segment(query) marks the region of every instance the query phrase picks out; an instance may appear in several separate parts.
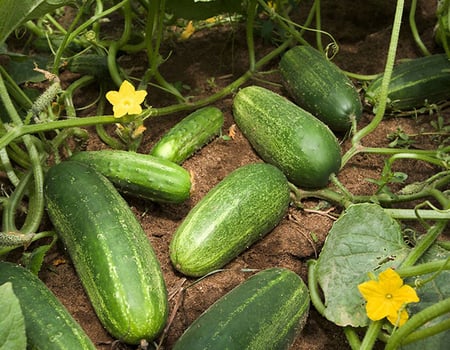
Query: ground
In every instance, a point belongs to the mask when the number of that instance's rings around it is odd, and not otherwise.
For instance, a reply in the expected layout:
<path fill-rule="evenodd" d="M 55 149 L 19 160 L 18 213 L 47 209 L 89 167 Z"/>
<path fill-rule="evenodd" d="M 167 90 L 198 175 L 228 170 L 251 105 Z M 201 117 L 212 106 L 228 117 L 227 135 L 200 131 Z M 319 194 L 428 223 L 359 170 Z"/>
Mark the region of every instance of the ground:
<path fill-rule="evenodd" d="M 210 276 L 191 286 L 194 279 L 186 278 L 175 270 L 169 260 L 169 242 L 175 230 L 192 207 L 215 185 L 233 170 L 245 164 L 261 161 L 245 138 L 239 130 L 233 140 L 216 138 L 182 165 L 192 173 L 195 185 L 190 199 L 180 205 L 162 205 L 126 197 L 133 211 L 140 221 L 159 259 L 171 299 L 172 319 L 162 338 L 161 349 L 169 349 L 190 323 L 215 301 L 247 278 L 251 274 L 241 269 L 263 269 L 275 266 L 287 267 L 307 280 L 307 260 L 316 257 L 333 222 L 333 217 L 309 210 L 292 209 L 275 229 L 227 265 L 224 271 Z M 212 32 L 197 32 L 187 41 L 174 43 L 163 48 L 170 57 L 169 61 L 161 67 L 163 76 L 170 81 L 179 81 L 190 87 L 190 94 L 196 98 L 209 95 L 234 80 L 248 69 L 244 27 L 224 27 Z M 395 1 L 322 1 L 323 29 L 333 34 L 340 46 L 340 51 L 333 61 L 345 70 L 362 74 L 374 74 L 383 71 L 395 7 Z M 111 349 L 113 340 L 101 326 L 63 248 L 60 244 L 46 259 L 47 266 L 40 276 L 73 315 L 100 349 Z M 293 345 L 292 350 L 349 349 L 348 345 L 341 329 L 320 316 L 313 308 L 303 331 Z M 371 194 L 376 187 L 366 179 L 380 177 L 384 157 L 372 155 L 357 155 L 339 174 L 339 179 L 353 194 Z M 385 146 L 390 142 L 386 136 L 400 128 L 411 134 L 427 128 L 435 116 L 422 115 L 416 118 L 386 118 L 375 132 L 363 140 L 364 145 Z M 147 130 L 139 152 L 147 152 L 166 131 L 187 113 L 183 112 L 168 116 L 153 118 L 146 121 Z M 427 46 L 434 52 L 439 51 L 432 38 L 434 23 L 435 1 L 421 0 L 417 12 L 417 21 L 420 33 Z M 406 10 L 397 58 L 412 58 L 420 55 L 410 33 Z M 431 166 L 411 162 L 396 162 L 397 170 L 410 174 L 408 182 L 422 179 L 436 171 Z M 234 124 L 232 113 L 232 94 L 214 104 L 225 114 L 224 134 Z M 148 100 L 151 105 L 157 107 L 175 103 L 157 91 L 150 90 Z M 92 131 L 88 149 L 105 148 Z M 258 57 L 270 50 L 270 45 L 257 38 Z M 374 115 L 367 105 L 359 126 L 365 126 Z M 343 135 L 338 135 L 344 153 L 349 146 L 349 140 Z M 265 77 L 272 82 L 281 82 L 277 71 Z M 277 59 L 263 69 L 276 69 Z M 64 258 L 66 263 L 52 266 L 53 261 Z M 282 87 L 270 87 L 275 91 L 287 95 Z M 82 93 L 78 98 L 79 103 L 85 103 L 86 94 Z M 306 206 L 312 210 L 318 203 L 312 200 Z M 335 207 L 330 214 L 338 214 L 342 208 Z M 134 348 L 116 344 L 119 349 L 130 349 Z M 131 62 L 138 70 L 140 62 Z M 179 294 L 181 286 L 186 288 L 183 294 Z M 131 65 L 124 56 L 122 63 Z M 311 238 L 311 233 L 318 237 L 314 242 Z M 303 17 L 300 9 L 296 16 Z M 261 84 L 258 80 L 248 84 Z"/>

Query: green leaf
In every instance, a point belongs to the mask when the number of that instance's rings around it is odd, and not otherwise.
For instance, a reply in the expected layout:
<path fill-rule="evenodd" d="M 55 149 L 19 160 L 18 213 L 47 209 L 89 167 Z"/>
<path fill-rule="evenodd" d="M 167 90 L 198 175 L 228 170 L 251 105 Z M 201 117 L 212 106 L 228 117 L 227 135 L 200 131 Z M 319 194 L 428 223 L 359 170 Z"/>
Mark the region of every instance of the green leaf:
<path fill-rule="evenodd" d="M 368 273 L 378 274 L 390 267 L 396 268 L 408 253 L 409 249 L 404 242 L 399 224 L 383 210 L 383 208 L 375 204 L 364 203 L 350 206 L 347 210 L 334 224 L 328 235 L 316 265 L 319 284 L 324 294 L 326 308 L 325 317 L 339 326 L 351 326 L 358 327 L 370 324 L 365 311 L 365 302 L 358 290 L 357 285 L 369 280 Z"/>
<path fill-rule="evenodd" d="M 8 282 L 0 286 L 0 308 L 2 316 L 0 318 L 0 349 L 19 350 L 26 350 L 26 342 L 25 323 L 24 319 L 18 298 L 14 294 L 11 282 Z"/>
<path fill-rule="evenodd" d="M 42 17 L 46 14 L 60 7 L 73 3 L 73 0 L 19 0 L 21 1 L 13 0 L 0 0 L 0 44 L 4 43 L 8 36 L 20 25 L 28 20 Z"/>
<path fill-rule="evenodd" d="M 201 0 L 203 1 L 196 0 L 166 0 L 166 11 L 172 14 L 176 17 L 191 20 L 201 20 L 225 13 L 242 13 L 242 0 Z"/>
<path fill-rule="evenodd" d="M 33 273 L 36 275 L 38 274 L 42 266 L 44 259 L 45 256 L 48 251 L 52 246 L 52 244 L 48 244 L 50 245 L 45 245 L 39 246 L 36 248 L 30 253 L 24 253 L 22 257 L 22 261 L 27 269 L 28 269 Z"/>
<path fill-rule="evenodd" d="M 420 302 L 411 304 L 408 308 L 409 313 L 412 315 L 438 302 L 450 297 L 450 270 L 443 270 L 433 278 L 432 274 L 420 276 L 418 282 L 432 279 L 417 289 Z M 450 344 L 450 332 L 448 330 L 426 338 L 409 344 L 400 348 L 403 350 L 424 350 L 422 349 L 444 350 L 448 349 L 448 344 Z M 435 244 L 430 248 L 418 262 L 418 264 L 438 260 L 445 260 L 450 256 L 450 252 Z M 423 330 L 439 323 L 450 319 L 450 313 L 439 317 L 427 323 L 417 330 Z M 404 282 L 414 285 L 416 279 L 409 279 Z"/>

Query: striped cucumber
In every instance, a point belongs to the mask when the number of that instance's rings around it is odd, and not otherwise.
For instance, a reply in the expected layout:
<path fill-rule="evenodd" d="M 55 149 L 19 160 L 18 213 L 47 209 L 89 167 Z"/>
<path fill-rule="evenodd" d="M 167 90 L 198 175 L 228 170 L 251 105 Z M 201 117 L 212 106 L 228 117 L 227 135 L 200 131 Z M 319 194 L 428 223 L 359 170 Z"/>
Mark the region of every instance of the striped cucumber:
<path fill-rule="evenodd" d="M 281 96 L 267 89 L 256 86 L 249 86 L 239 91 L 234 98 L 233 106 L 234 118 L 238 126 L 261 158 L 267 162 L 275 165 L 285 173 L 290 182 L 300 187 L 313 188 L 319 188 L 327 185 L 330 175 L 337 172 L 341 165 L 341 153 L 339 144 L 335 136 L 327 126 L 308 112 Z"/>
<path fill-rule="evenodd" d="M 90 151 L 78 152 L 71 157 L 71 160 L 82 162 L 94 168 L 105 176 L 118 188 L 123 192 L 154 201 L 158 202 L 181 203 L 190 197 L 191 181 L 189 172 L 182 167 L 170 161 L 149 155 L 126 151 L 112 150 L 102 150 L 100 151 Z"/>
<path fill-rule="evenodd" d="M 174 162 L 179 164 L 188 158 L 196 151 L 205 145 L 215 136 L 219 134 L 224 122 L 224 116 L 220 109 L 210 106 L 197 110 L 186 117 L 179 122 L 162 137 L 153 147 L 150 152 L 151 155 Z"/>
<path fill-rule="evenodd" d="M 286 213 L 290 200 L 290 191 L 288 183 L 283 173 L 274 166 L 264 163 L 255 163 L 240 167 L 228 175 L 217 185 L 206 194 L 188 214 L 176 231 L 170 243 L 170 258 L 176 269 L 188 276 L 201 276 L 222 267 L 255 242 L 273 229 Z"/>
<path fill-rule="evenodd" d="M 30 271 L 18 265 L 8 262 L 0 262 L 0 286 L 8 281 L 12 283 L 13 290 L 20 303 L 25 322 L 27 342 L 27 348 L 39 350 L 95 350 L 96 348 L 79 324 L 75 320 L 65 307 L 40 279 Z"/>
<path fill-rule="evenodd" d="M 309 313 L 310 299 L 307 287 L 301 278 L 291 270 L 284 268 L 270 268 L 257 273 L 236 287 L 216 302 L 191 324 L 174 345 L 173 350 L 228 349 L 266 349 L 277 350 L 288 349 L 304 327 Z"/>
<path fill-rule="evenodd" d="M 168 306 L 166 289 L 159 263 L 145 233 L 128 205 L 108 179 L 91 167 L 76 161 L 64 161 L 50 168 L 46 175 L 44 190 L 49 217 L 67 249 L 79 277 L 102 324 L 111 335 L 127 343 L 138 344 L 142 339 L 153 340 L 163 328 L 167 318 Z"/>
<path fill-rule="evenodd" d="M 437 54 L 404 61 L 395 66 L 393 70 L 388 89 L 388 94 L 387 109 L 394 111 L 406 111 L 425 106 L 428 104 L 438 103 L 446 100 L 450 98 L 450 61 L 446 54 Z M 365 94 L 366 102 L 375 107 L 379 102 L 379 97 L 383 76 L 382 74 L 370 83 L 366 89 Z"/>
<path fill-rule="evenodd" d="M 362 104 L 358 92 L 350 79 L 344 74 L 342 70 L 317 50 L 309 46 L 295 46 L 286 52 L 282 57 L 279 64 L 279 68 L 284 86 L 297 104 L 321 120 L 326 124 L 334 131 L 339 132 L 346 131 L 351 127 L 353 118 L 358 121 L 362 114 Z"/>

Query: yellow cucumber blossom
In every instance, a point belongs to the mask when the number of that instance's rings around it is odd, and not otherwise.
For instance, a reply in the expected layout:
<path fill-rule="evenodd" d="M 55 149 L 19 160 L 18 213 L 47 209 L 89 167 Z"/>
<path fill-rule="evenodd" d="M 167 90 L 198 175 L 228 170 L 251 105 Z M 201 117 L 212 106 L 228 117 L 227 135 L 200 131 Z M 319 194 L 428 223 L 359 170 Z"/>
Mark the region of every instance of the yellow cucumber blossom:
<path fill-rule="evenodd" d="M 378 280 L 371 280 L 358 285 L 359 291 L 367 302 L 366 307 L 366 311 L 369 318 L 374 321 L 380 320 L 386 317 L 394 326 L 401 326 L 408 320 L 408 314 L 403 307 L 408 303 L 420 301 L 415 291 L 410 285 L 405 285 L 401 277 L 393 269 L 389 268 L 378 275 Z"/>
<path fill-rule="evenodd" d="M 193 20 L 189 21 L 186 27 L 183 32 L 182 32 L 180 36 L 180 40 L 186 40 L 190 38 L 195 31 L 195 28 L 193 24 Z"/>
<path fill-rule="evenodd" d="M 140 90 L 136 91 L 133 85 L 127 81 L 123 81 L 118 91 L 110 91 L 106 93 L 106 97 L 108 101 L 112 104 L 113 108 L 114 117 L 119 118 L 127 114 L 140 114 L 142 111 L 141 103 L 142 104 L 147 94 L 146 90 Z"/>

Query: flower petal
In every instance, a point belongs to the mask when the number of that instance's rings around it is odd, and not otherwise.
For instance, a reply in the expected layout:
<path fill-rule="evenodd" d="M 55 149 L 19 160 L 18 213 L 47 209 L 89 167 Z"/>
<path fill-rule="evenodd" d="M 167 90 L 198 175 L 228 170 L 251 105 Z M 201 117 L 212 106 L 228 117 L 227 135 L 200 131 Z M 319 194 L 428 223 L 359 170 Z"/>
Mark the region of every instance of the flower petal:
<path fill-rule="evenodd" d="M 395 313 L 388 315 L 387 318 L 392 325 L 400 327 L 401 326 L 408 320 L 409 316 L 406 310 L 402 310 L 399 315 L 398 311 Z"/>
<path fill-rule="evenodd" d="M 363 296 L 365 300 L 369 300 L 372 298 L 381 296 L 380 295 L 380 289 L 379 284 L 377 281 L 371 280 L 369 281 L 368 281 L 358 285 L 358 288 L 360 292 Z"/>
<path fill-rule="evenodd" d="M 136 91 L 135 91 L 133 99 L 135 103 L 140 105 L 140 104 L 144 102 L 145 98 L 147 95 L 147 91 L 143 90 L 138 90 Z"/>
<path fill-rule="evenodd" d="M 378 279 L 379 279 L 380 287 L 388 293 L 392 293 L 397 290 L 401 287 L 403 286 L 403 281 L 400 276 L 397 272 L 390 268 L 380 273 Z"/>
<path fill-rule="evenodd" d="M 129 82 L 125 80 L 126 81 L 123 81 L 119 89 L 119 94 L 123 95 L 124 97 L 127 96 L 132 95 L 135 93 L 135 89 L 133 85 Z"/>
<path fill-rule="evenodd" d="M 114 116 L 115 118 L 119 118 L 127 114 L 128 112 L 128 108 L 122 104 L 121 103 L 119 104 L 113 105 L 113 110 Z"/>
<path fill-rule="evenodd" d="M 415 289 L 408 285 L 403 285 L 402 287 L 397 290 L 394 294 L 394 299 L 400 301 L 400 300 L 404 303 L 419 302 L 420 300 L 415 290 Z"/>
<path fill-rule="evenodd" d="M 382 300 L 376 299 L 372 299 L 367 302 L 366 307 L 366 312 L 369 319 L 376 321 L 384 318 L 393 312 L 392 311 L 389 307 L 388 308 Z"/>
<path fill-rule="evenodd" d="M 108 101 L 113 105 L 120 103 L 121 97 L 119 93 L 120 92 L 114 91 L 108 91 L 105 96 Z"/>

